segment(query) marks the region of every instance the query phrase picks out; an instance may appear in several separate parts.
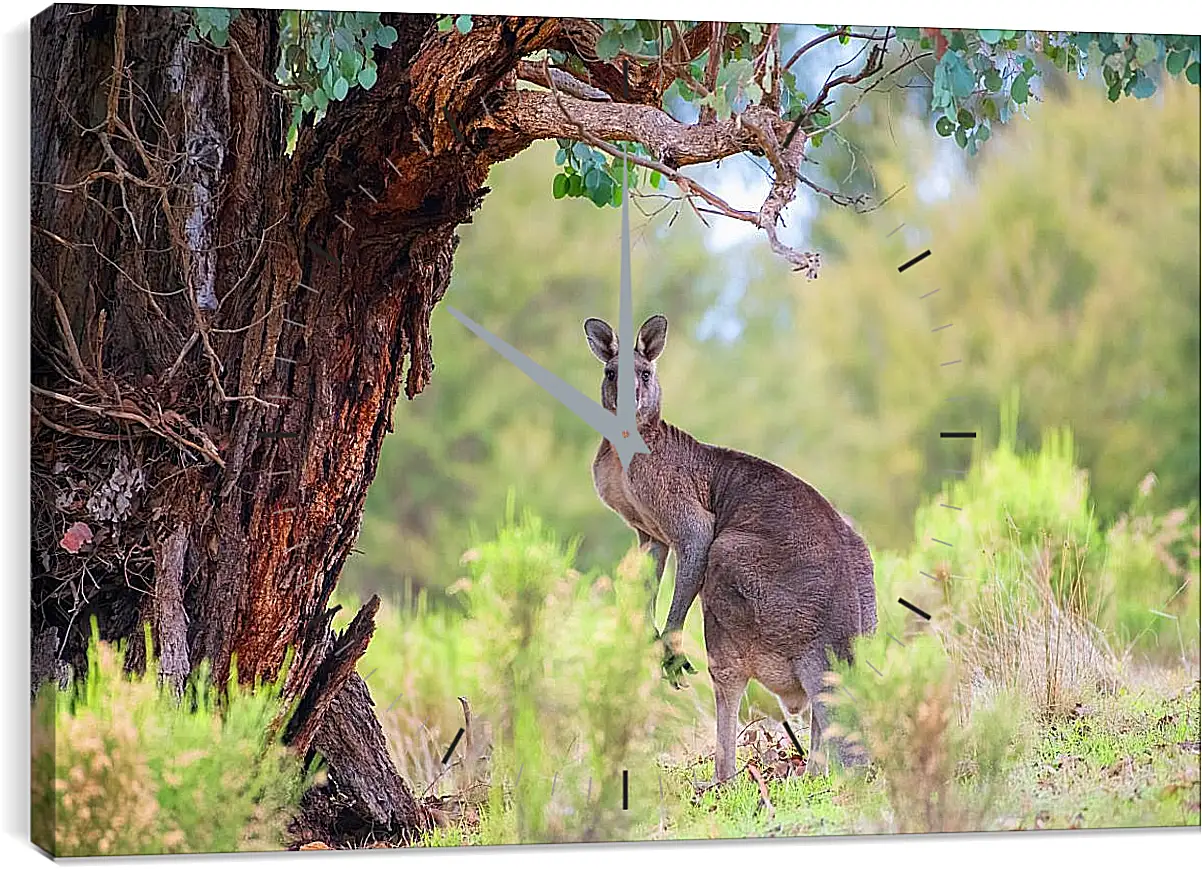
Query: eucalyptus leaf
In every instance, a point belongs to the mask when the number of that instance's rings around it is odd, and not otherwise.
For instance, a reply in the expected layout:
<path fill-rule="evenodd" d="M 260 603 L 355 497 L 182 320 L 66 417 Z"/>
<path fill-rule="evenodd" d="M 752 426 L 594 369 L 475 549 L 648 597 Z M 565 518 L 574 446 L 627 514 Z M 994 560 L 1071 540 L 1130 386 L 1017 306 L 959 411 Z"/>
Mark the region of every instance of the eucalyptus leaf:
<path fill-rule="evenodd" d="M 391 25 L 386 25 L 377 30 L 375 36 L 376 40 L 379 45 L 384 48 L 389 48 L 395 43 L 398 37 L 397 31 Z"/>
<path fill-rule="evenodd" d="M 1029 96 L 1029 84 L 1027 76 L 1024 73 L 1015 78 L 1011 85 L 1010 94 L 1015 103 L 1024 104 L 1027 100 Z"/>

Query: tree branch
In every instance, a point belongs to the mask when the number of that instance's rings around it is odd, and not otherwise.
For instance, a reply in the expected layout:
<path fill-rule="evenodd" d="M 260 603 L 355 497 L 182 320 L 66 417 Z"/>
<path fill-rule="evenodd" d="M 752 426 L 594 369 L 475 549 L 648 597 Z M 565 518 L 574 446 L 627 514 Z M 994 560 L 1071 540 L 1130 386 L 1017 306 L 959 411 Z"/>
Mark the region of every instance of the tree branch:
<path fill-rule="evenodd" d="M 832 38 L 846 36 L 850 38 L 879 41 L 888 39 L 888 33 L 882 37 L 875 34 L 853 33 L 846 26 L 823 34 L 812 39 L 798 49 L 783 66 L 782 69 L 788 69 L 808 51 Z"/>
<path fill-rule="evenodd" d="M 735 119 L 692 125 L 680 123 L 656 106 L 580 100 L 559 93 L 564 108 L 560 109 L 554 93 L 531 90 L 508 91 L 498 100 L 489 117 L 479 119 L 473 129 L 495 131 L 500 137 L 518 135 L 523 140 L 559 138 L 578 138 L 581 128 L 600 140 L 641 142 L 661 162 L 672 169 L 709 162 L 743 152 L 756 143 Z M 743 118 L 754 118 L 758 123 L 780 128 L 786 125 L 770 110 L 754 105 L 744 113 Z"/>
<path fill-rule="evenodd" d="M 732 122 L 682 125 L 654 107 L 600 104 L 566 98 L 553 86 L 551 96 L 556 110 L 543 123 L 559 125 L 549 133 L 557 138 L 575 138 L 618 158 L 659 172 L 679 187 L 686 200 L 696 210 L 692 197 L 700 197 L 721 215 L 753 224 L 765 231 L 773 251 L 812 278 L 817 276 L 820 260 L 816 253 L 796 251 L 780 241 L 776 229 L 781 211 L 796 195 L 797 172 L 805 142 L 804 136 L 788 149 L 779 147 L 776 129 L 785 129 L 785 124 L 769 107 L 753 106 Z M 676 168 L 688 162 L 700 163 L 752 149 L 757 140 L 777 171 L 771 191 L 757 213 L 737 209 Z M 624 152 L 606 140 L 637 141 L 659 156 L 657 160 Z M 668 147 L 677 149 L 671 162 L 663 156 Z M 688 160 L 680 160 L 681 149 L 691 149 Z M 706 135 L 704 143 L 691 140 Z M 534 132 L 528 124 L 524 131 L 529 134 Z M 531 92 L 516 92 L 515 97 Z"/>

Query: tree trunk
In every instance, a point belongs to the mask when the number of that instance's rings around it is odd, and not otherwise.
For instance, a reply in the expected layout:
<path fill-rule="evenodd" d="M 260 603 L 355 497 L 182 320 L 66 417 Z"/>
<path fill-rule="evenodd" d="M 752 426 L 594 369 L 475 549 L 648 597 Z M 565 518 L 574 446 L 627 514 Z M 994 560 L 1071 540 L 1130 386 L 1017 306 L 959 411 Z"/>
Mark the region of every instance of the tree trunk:
<path fill-rule="evenodd" d="M 290 110 L 272 83 L 279 53 L 278 11 L 245 9 L 231 26 L 229 49 L 186 40 L 186 14 L 165 8 L 55 5 L 34 19 L 32 38 L 32 623 L 44 678 L 82 665 L 92 619 L 105 640 L 129 639 L 133 665 L 145 660 L 138 640 L 147 621 L 166 676 L 180 681 L 207 658 L 220 682 L 236 667 L 239 680 L 276 679 L 288 660 L 286 695 L 301 702 L 284 735 L 299 752 L 324 755 L 331 784 L 323 796 L 310 796 L 301 835 L 350 842 L 367 826 L 406 839 L 429 823 L 387 754 L 366 686 L 353 670 L 374 629 L 375 598 L 336 639 L 328 601 L 358 531 L 364 500 L 401 386 L 411 398 L 427 384 L 432 368 L 428 318 L 448 285 L 457 228 L 480 203 L 488 167 L 529 143 L 513 132 L 494 135 L 492 147 L 473 150 L 449 120 L 484 99 L 553 30 L 544 19 L 492 19 L 439 53 L 428 49 L 434 15 L 390 16 L 400 39 L 378 55 L 379 79 L 372 91 L 357 89 L 319 124 L 303 131 L 293 156 L 283 153 Z"/>

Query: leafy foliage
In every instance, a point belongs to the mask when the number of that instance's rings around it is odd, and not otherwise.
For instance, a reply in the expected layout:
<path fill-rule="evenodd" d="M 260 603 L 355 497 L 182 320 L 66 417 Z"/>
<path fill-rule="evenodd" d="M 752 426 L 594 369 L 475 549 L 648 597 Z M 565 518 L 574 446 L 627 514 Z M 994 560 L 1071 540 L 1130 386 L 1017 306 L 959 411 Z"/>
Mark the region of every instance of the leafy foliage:
<path fill-rule="evenodd" d="M 1100 70 L 1111 102 L 1123 95 L 1143 99 L 1156 92 L 1160 78 L 1179 77 L 1198 85 L 1200 52 L 1198 36 L 1037 31 L 918 28 L 860 28 L 822 24 L 817 29 L 843 46 L 864 46 L 828 72 L 819 95 L 811 102 L 801 86 L 805 49 L 824 39 L 812 40 L 788 58 L 784 50 L 808 30 L 799 26 L 736 22 L 727 24 L 718 57 L 710 57 L 717 44 L 713 42 L 695 58 L 673 58 L 681 39 L 705 22 L 619 19 L 597 19 L 601 31 L 594 49 L 599 60 L 662 67 L 665 57 L 673 61 L 673 79 L 664 92 L 663 109 L 710 113 L 721 122 L 765 102 L 812 137 L 812 148 L 821 148 L 837 96 L 828 89 L 842 82 L 869 79 L 868 90 L 888 79 L 912 78 L 916 63 L 934 54 L 929 103 L 935 131 L 974 155 L 996 129 L 1037 99 L 1047 70 L 1058 70 L 1084 78 L 1090 70 Z M 293 109 L 287 140 L 291 150 L 306 116 L 318 123 L 333 102 L 344 100 L 355 87 L 370 89 L 377 79 L 375 48 L 388 49 L 397 39 L 396 29 L 382 22 L 380 14 L 289 10 L 281 12 L 280 60 L 275 77 L 287 88 Z M 586 144 L 561 141 L 552 193 L 556 199 L 585 197 L 600 207 L 620 204 L 621 178 L 614 165 Z M 189 40 L 207 39 L 220 48 L 228 45 L 228 26 L 238 12 L 222 8 L 194 8 L 188 28 Z M 433 21 L 437 33 L 470 33 L 475 19 L 469 14 L 442 14 Z M 580 55 L 552 49 L 544 55 L 562 69 L 589 79 Z M 860 74 L 835 78 L 839 69 L 857 61 L 868 47 L 874 47 Z M 876 47 L 901 60 L 886 71 Z M 645 178 L 652 190 L 663 185 L 662 178 Z M 640 176 L 631 175 L 631 190 L 639 190 Z"/>
<path fill-rule="evenodd" d="M 233 675 L 224 693 L 210 683 L 207 667 L 197 668 L 178 700 L 169 684 L 160 685 L 154 660 L 142 676 L 124 672 L 124 650 L 100 642 L 94 619 L 87 677 L 58 692 L 52 683 L 44 686 L 35 703 L 31 778 L 35 841 L 52 845 L 58 856 L 222 852 L 283 848 L 285 827 L 297 805 L 304 783 L 298 758 L 274 739 L 272 726 L 280 712 L 278 685 L 241 688 Z"/>
<path fill-rule="evenodd" d="M 331 102 L 342 101 L 355 86 L 371 90 L 377 79 L 377 69 L 373 54 L 376 47 L 387 49 L 394 44 L 398 36 L 396 29 L 381 22 L 380 12 L 331 12 L 307 10 L 286 10 L 281 12 L 281 57 L 275 74 L 282 85 L 295 87 L 289 92 L 293 105 L 292 121 L 288 133 L 289 148 L 294 146 L 300 125 L 307 113 L 313 112 L 315 124 L 325 115 Z"/>
<path fill-rule="evenodd" d="M 1144 99 L 1155 93 L 1160 75 L 1184 76 L 1190 83 L 1198 84 L 1199 37 L 1195 36 L 999 30 L 978 31 L 898 28 L 897 37 L 926 49 L 935 48 L 938 56 L 932 86 L 931 109 L 936 115 L 935 128 L 939 135 L 953 137 L 958 145 L 973 154 L 992 134 L 993 124 L 1006 122 L 1032 99 L 1044 68 L 1055 68 L 1084 79 L 1090 69 L 1101 69 L 1111 102 L 1123 95 Z"/>
<path fill-rule="evenodd" d="M 554 178 L 552 188 L 554 198 L 575 197 L 587 198 L 599 207 L 621 205 L 624 183 L 632 189 L 637 189 L 644 174 L 650 188 L 661 189 L 667 186 L 659 171 L 642 169 L 627 162 L 624 177 L 621 157 L 607 155 L 589 144 L 565 139 L 557 139 L 558 149 L 555 156 L 555 163 L 563 168 Z M 624 149 L 627 153 L 648 157 L 648 152 L 642 145 L 626 145 Z"/>

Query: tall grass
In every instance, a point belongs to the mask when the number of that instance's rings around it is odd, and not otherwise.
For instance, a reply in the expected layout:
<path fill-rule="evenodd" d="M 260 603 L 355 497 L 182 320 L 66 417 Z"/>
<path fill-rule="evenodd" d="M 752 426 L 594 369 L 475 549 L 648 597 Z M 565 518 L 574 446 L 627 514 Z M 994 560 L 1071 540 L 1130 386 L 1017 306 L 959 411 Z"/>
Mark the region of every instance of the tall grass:
<path fill-rule="evenodd" d="M 132 675 L 124 670 L 124 649 L 100 642 L 94 624 L 86 677 L 61 690 L 49 684 L 38 695 L 33 710 L 31 791 L 33 840 L 57 856 L 222 852 L 283 848 L 285 828 L 304 786 L 298 760 L 269 735 L 280 708 L 277 689 L 270 684 L 243 690 L 232 677 L 223 699 L 209 681 L 206 667 L 200 668 L 184 687 L 181 701 L 171 685 L 160 685 L 152 657 L 146 672 Z"/>

